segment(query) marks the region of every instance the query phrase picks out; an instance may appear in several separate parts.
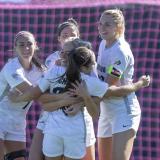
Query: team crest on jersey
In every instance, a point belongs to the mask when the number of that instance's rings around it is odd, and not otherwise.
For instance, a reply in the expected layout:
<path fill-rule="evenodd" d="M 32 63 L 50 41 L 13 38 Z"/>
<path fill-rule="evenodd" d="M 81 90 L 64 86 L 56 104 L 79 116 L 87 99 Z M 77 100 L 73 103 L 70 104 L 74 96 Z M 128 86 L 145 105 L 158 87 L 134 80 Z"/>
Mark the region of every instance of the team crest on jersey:
<path fill-rule="evenodd" d="M 113 64 L 120 65 L 121 63 L 121 61 L 119 60 L 117 61 Z"/>
<path fill-rule="evenodd" d="M 46 63 L 46 64 L 48 67 L 51 62 L 51 60 L 47 60 Z"/>
<path fill-rule="evenodd" d="M 12 73 L 12 77 L 15 79 L 18 79 L 19 78 L 19 74 L 15 73 L 13 75 Z"/>

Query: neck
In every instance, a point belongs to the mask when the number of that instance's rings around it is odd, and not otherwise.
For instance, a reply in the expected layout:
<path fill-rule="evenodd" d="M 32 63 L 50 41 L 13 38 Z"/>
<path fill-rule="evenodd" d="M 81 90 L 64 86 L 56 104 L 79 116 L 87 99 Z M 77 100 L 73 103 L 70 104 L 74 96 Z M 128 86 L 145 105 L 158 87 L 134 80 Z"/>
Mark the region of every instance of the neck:
<path fill-rule="evenodd" d="M 18 58 L 20 63 L 25 70 L 29 70 L 33 67 L 32 66 L 31 60 L 26 59 L 28 60 L 23 60 L 20 58 Z"/>
<path fill-rule="evenodd" d="M 118 38 L 116 38 L 112 39 L 106 40 L 106 47 L 109 48 L 115 43 L 113 42 L 116 42 Z"/>

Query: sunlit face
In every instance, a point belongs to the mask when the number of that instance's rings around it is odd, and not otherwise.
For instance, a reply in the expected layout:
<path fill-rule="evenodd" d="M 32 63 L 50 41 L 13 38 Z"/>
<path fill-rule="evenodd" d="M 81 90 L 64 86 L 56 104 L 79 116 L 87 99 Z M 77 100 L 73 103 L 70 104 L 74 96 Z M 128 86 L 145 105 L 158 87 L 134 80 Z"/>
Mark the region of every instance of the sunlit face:
<path fill-rule="evenodd" d="M 115 24 L 111 15 L 107 15 L 103 14 L 100 19 L 99 22 L 98 27 L 99 33 L 102 39 L 106 40 L 107 41 L 115 41 L 117 33 L 117 29 L 116 24 Z"/>
<path fill-rule="evenodd" d="M 16 42 L 15 46 L 15 50 L 19 58 L 23 60 L 31 60 L 34 54 L 36 47 L 36 43 L 34 39 L 32 38 L 34 37 L 28 36 L 19 36 L 17 41 Z"/>
<path fill-rule="evenodd" d="M 71 42 L 65 42 L 60 55 L 61 58 L 66 60 L 67 54 L 71 52 L 74 48 Z"/>
<path fill-rule="evenodd" d="M 65 42 L 68 38 L 73 37 L 78 38 L 79 36 L 76 29 L 74 28 L 76 27 L 71 26 L 65 27 L 61 32 L 59 37 L 58 38 L 59 43 L 60 42 L 62 48 Z"/>

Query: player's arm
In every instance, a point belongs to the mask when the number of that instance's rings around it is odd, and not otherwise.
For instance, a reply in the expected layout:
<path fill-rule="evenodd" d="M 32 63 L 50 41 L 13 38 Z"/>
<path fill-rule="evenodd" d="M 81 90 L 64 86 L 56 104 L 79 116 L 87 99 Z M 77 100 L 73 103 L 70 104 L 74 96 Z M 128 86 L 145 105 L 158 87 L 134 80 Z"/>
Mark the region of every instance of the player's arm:
<path fill-rule="evenodd" d="M 68 92 L 61 93 L 57 94 L 52 94 L 45 92 L 47 93 L 42 94 L 37 100 L 41 103 L 43 103 L 41 104 L 45 103 L 43 104 L 53 102 L 64 99 L 70 98 L 69 94 L 68 93 Z"/>
<path fill-rule="evenodd" d="M 142 88 L 149 86 L 150 82 L 151 81 L 150 76 L 146 76 L 145 75 L 141 76 L 137 82 L 130 84 L 117 87 L 118 86 L 110 86 L 107 91 L 103 97 L 103 99 L 107 98 L 112 96 L 121 97 L 125 96 Z"/>
<path fill-rule="evenodd" d="M 48 74 L 47 73 L 44 77 L 39 80 L 37 86 L 32 86 L 29 88 L 25 90 L 24 90 L 20 88 L 22 86 L 16 86 L 15 89 L 16 90 L 20 92 L 20 94 L 18 95 L 15 95 L 18 93 L 14 91 L 9 93 L 9 95 L 8 95 L 10 99 L 14 102 L 29 101 L 38 99 L 42 94 L 46 92 L 49 88 L 50 82 L 49 84 L 48 77 L 46 77 L 50 75 Z"/>
<path fill-rule="evenodd" d="M 16 102 L 29 101 L 37 99 L 42 93 L 39 87 L 38 86 L 32 87 L 34 86 L 28 86 L 25 82 L 15 87 L 13 91 L 11 91 L 8 95 L 9 99 L 13 102 Z"/>
<path fill-rule="evenodd" d="M 78 103 L 82 102 L 82 99 L 78 97 L 73 97 L 69 96 L 64 98 L 64 97 L 62 94 L 58 96 L 62 97 L 58 100 L 59 99 L 55 100 L 54 97 L 52 100 L 48 101 L 44 101 L 42 102 L 41 100 L 42 107 L 45 111 L 49 111 L 50 112 L 60 108 L 63 106 L 68 106 Z"/>
<path fill-rule="evenodd" d="M 93 118 L 97 118 L 99 115 L 99 107 L 100 99 L 97 97 L 91 97 L 89 93 L 88 92 L 87 87 L 85 82 L 80 83 L 78 82 L 77 82 L 74 84 L 71 85 L 75 88 L 74 89 L 70 89 L 70 93 L 73 95 L 75 95 L 81 97 L 83 99 L 85 106 L 86 106 L 89 113 L 92 117 Z"/>

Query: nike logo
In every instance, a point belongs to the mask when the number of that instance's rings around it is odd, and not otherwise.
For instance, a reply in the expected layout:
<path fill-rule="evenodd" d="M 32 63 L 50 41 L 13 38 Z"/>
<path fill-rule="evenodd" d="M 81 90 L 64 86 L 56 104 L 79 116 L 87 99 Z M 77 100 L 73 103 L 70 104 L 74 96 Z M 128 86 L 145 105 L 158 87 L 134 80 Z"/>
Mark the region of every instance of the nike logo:
<path fill-rule="evenodd" d="M 128 125 L 123 125 L 124 128 L 130 126 Z"/>

